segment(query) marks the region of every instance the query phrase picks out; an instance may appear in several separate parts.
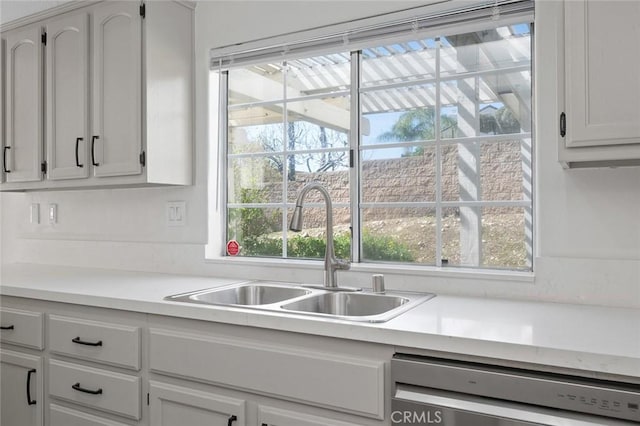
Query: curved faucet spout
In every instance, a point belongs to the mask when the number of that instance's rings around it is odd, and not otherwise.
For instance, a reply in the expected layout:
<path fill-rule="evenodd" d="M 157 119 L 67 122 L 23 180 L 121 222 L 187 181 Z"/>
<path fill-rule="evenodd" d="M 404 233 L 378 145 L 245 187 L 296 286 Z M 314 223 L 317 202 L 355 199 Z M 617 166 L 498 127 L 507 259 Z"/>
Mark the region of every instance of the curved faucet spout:
<path fill-rule="evenodd" d="M 317 182 L 311 182 L 303 187 L 298 195 L 294 212 L 290 224 L 289 229 L 295 232 L 299 232 L 302 230 L 303 218 L 303 206 L 306 195 L 312 190 L 317 190 L 324 198 L 326 210 L 326 244 L 324 266 L 325 270 L 324 281 L 325 288 L 337 288 L 337 269 L 350 269 L 350 263 L 336 258 L 335 253 L 333 235 L 333 211 L 331 198 L 329 192 L 324 186 Z"/>

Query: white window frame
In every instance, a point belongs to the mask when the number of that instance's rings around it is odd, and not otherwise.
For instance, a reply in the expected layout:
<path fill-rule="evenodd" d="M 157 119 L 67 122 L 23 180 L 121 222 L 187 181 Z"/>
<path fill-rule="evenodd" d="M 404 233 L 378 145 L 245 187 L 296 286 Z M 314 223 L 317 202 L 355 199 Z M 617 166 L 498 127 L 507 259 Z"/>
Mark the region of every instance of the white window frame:
<path fill-rule="evenodd" d="M 359 93 L 353 94 L 362 88 L 352 83 L 351 105 L 356 114 L 351 114 L 351 149 L 355 149 L 358 154 L 354 156 L 354 164 L 351 170 L 351 188 L 352 242 L 353 272 L 377 272 L 446 277 L 475 278 L 533 283 L 535 264 L 535 252 L 531 251 L 531 271 L 488 269 L 479 266 L 459 268 L 455 266 L 441 267 L 441 242 L 437 243 L 436 266 L 419 264 L 360 262 L 361 245 L 360 236 L 360 190 L 356 187 L 361 183 L 358 179 L 360 152 L 368 147 L 360 145 Z M 222 248 L 227 225 L 226 220 L 225 182 L 227 157 L 226 126 L 220 126 L 216 119 L 210 119 L 209 135 L 218 135 L 218 150 L 210 150 L 210 164 L 218 164 L 214 171 L 210 169 L 209 183 L 210 191 L 209 213 L 210 222 L 219 225 L 211 227 L 205 257 L 208 262 L 252 265 L 258 267 L 293 267 L 303 270 L 321 268 L 322 260 L 306 260 L 287 258 L 245 257 L 228 257 Z M 343 36 L 354 28 L 354 23 L 347 23 L 299 33 L 245 44 L 241 52 L 250 52 L 257 50 L 277 49 L 281 46 L 293 45 L 300 40 L 307 41 L 342 33 L 345 44 L 349 36 Z M 416 17 L 416 8 L 383 16 L 356 21 L 355 27 L 360 29 L 386 25 L 390 21 L 408 21 Z M 210 117 L 220 117 L 220 123 L 227 121 L 225 90 L 218 90 L 218 102 L 210 103 Z M 373 39 L 354 43 L 342 51 L 349 51 L 354 55 L 359 55 L 362 48 L 385 42 Z M 212 56 L 220 58 L 226 56 L 232 61 L 239 46 L 212 50 Z M 497 202 L 501 206 L 530 207 L 532 222 L 534 213 L 534 198 L 530 201 Z M 215 91 L 216 82 L 215 71 L 223 69 L 223 61 L 212 60 L 211 67 L 210 90 Z M 431 14 L 446 10 L 452 6 L 442 4 L 420 7 L 417 10 L 424 10 Z M 473 22 L 463 27 L 455 26 L 455 33 L 471 32 L 485 24 Z M 421 32 L 420 37 L 445 34 L 441 27 L 431 31 Z M 359 61 L 352 61 L 352 81 L 359 76 Z M 440 208 L 459 206 L 461 202 L 443 202 L 436 200 Z M 506 25 L 522 22 L 522 16 L 508 20 L 504 20 L 497 25 Z M 292 57 L 319 55 L 332 52 L 316 50 Z M 476 201 L 477 205 L 492 206 L 490 202 Z M 475 2 L 455 2 L 469 5 Z M 268 61 L 268 57 L 253 61 Z M 532 48 L 532 73 L 534 68 Z M 513 3 L 507 0 L 499 3 Z M 530 238 L 533 245 L 533 231 Z M 456 143 L 455 139 L 446 143 Z M 531 173 L 534 168 L 532 158 Z M 442 237 L 438 231 L 438 240 Z M 532 157 L 535 153 L 531 147 Z M 527 135 L 533 138 L 532 132 Z M 534 119 L 532 115 L 532 128 Z"/>

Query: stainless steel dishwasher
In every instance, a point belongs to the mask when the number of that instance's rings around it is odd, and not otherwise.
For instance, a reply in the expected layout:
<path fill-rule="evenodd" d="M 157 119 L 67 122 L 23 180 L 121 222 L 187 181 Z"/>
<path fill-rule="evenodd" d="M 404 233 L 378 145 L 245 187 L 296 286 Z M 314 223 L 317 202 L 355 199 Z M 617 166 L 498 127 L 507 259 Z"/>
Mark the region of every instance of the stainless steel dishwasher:
<path fill-rule="evenodd" d="M 396 354 L 391 361 L 391 374 L 393 383 L 391 425 L 489 426 L 520 426 L 535 425 L 558 426 L 609 426 L 638 425 L 640 421 L 640 385 L 510 368 L 402 354 Z"/>

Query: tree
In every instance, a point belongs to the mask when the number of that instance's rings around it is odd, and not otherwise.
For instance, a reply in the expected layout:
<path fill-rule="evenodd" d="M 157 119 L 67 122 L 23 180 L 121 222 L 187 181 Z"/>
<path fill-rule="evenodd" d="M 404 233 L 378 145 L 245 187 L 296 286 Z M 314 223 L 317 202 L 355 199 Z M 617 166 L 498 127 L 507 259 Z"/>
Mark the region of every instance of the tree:
<path fill-rule="evenodd" d="M 511 111 L 511 110 L 504 106 L 503 106 L 491 114 L 481 114 L 480 119 L 480 132 L 487 134 L 501 134 L 518 133 L 522 130 L 518 120 Z"/>
<path fill-rule="evenodd" d="M 379 141 L 395 141 L 406 142 L 431 140 L 435 139 L 435 108 L 431 107 L 425 107 L 408 111 L 402 114 L 393 125 L 390 131 L 386 132 L 379 136 Z M 455 118 L 446 115 L 442 115 L 440 119 L 441 135 L 450 135 L 450 137 L 455 137 L 457 123 Z M 408 147 L 402 156 L 418 156 L 424 154 L 424 146 Z"/>
<path fill-rule="evenodd" d="M 348 148 L 348 134 L 304 121 L 289 121 L 286 128 L 288 151 L 313 150 L 320 148 Z M 335 170 L 345 163 L 348 157 L 348 151 L 305 153 L 295 155 L 291 154 L 285 160 L 281 154 L 268 155 L 272 167 L 280 173 L 284 173 L 284 166 L 287 165 L 287 180 L 295 181 L 296 172 L 301 166 L 309 173 Z M 268 152 L 282 152 L 284 148 L 282 124 L 269 124 L 256 127 L 249 131 L 253 134 L 251 139 L 257 141 L 260 146 L 255 148 L 259 151 Z"/>
<path fill-rule="evenodd" d="M 403 113 L 393 125 L 390 131 L 386 132 L 379 136 L 379 140 L 384 141 L 398 141 L 405 142 L 434 139 L 435 133 L 435 109 L 431 107 L 426 108 L 416 109 Z"/>
<path fill-rule="evenodd" d="M 379 136 L 379 140 L 384 142 L 395 141 L 406 142 L 430 140 L 435 139 L 435 109 L 430 107 L 412 110 L 403 113 L 393 125 L 390 131 L 386 132 Z M 506 106 L 502 106 L 492 114 L 484 114 L 480 116 L 480 132 L 487 134 L 507 134 L 520 132 L 521 127 L 519 122 L 511 111 Z M 457 131 L 457 118 L 446 115 L 440 117 L 441 136 L 456 137 Z M 424 146 L 407 148 L 402 157 L 424 155 Z"/>

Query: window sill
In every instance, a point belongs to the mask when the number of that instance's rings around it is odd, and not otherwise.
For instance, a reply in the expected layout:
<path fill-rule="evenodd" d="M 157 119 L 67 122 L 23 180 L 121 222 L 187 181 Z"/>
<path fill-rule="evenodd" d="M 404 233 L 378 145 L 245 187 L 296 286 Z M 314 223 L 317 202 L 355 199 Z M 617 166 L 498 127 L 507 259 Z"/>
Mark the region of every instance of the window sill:
<path fill-rule="evenodd" d="M 441 268 L 430 266 L 408 265 L 396 265 L 376 263 L 358 263 L 351 265 L 350 271 L 340 273 L 381 273 L 391 275 L 422 277 L 434 277 L 452 279 L 494 281 L 505 281 L 517 283 L 533 283 L 535 276 L 533 272 L 524 272 L 505 270 L 475 270 L 451 267 Z M 273 279 L 273 268 L 282 268 L 313 271 L 322 270 L 324 266 L 322 261 L 310 260 L 277 259 L 237 257 L 225 257 L 206 258 L 205 263 L 221 265 L 232 265 L 236 267 L 245 266 L 249 267 L 268 268 L 262 279 Z"/>

